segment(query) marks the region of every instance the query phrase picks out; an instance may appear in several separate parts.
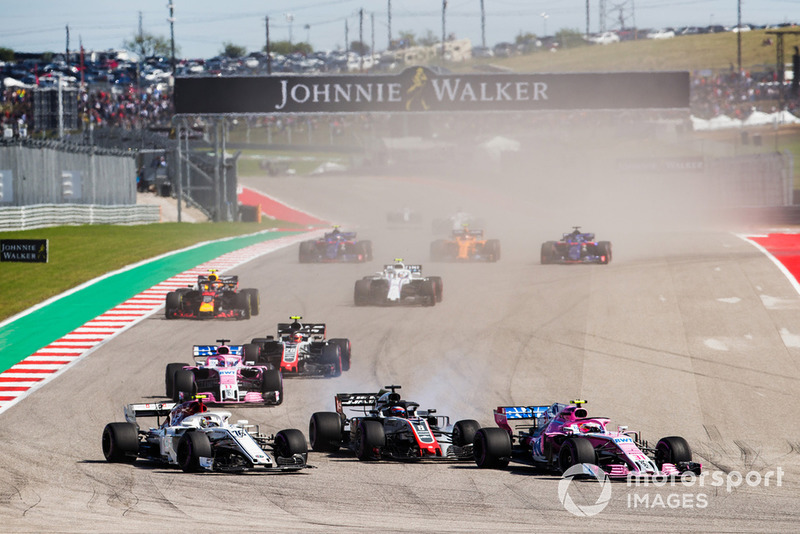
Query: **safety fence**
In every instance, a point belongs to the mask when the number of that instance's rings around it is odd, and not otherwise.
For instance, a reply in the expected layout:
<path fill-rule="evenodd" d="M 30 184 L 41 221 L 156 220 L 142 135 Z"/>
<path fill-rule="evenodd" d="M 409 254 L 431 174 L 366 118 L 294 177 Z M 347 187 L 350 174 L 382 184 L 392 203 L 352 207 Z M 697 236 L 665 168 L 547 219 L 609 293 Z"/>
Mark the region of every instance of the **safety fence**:
<path fill-rule="evenodd" d="M 41 204 L 40 205 L 13 207 L 0 207 L 0 232 L 5 231 L 23 230 L 66 225 L 105 224 L 116 224 L 127 225 L 157 223 L 161 221 L 160 207 L 156 205 L 111 205 Z"/>

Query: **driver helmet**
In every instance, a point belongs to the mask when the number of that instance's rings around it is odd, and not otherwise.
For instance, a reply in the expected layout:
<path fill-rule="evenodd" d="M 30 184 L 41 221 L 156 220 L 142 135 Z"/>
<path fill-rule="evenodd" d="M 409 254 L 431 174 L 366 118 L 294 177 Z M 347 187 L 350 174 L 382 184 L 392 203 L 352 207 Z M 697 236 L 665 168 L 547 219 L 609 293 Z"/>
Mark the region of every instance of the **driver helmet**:
<path fill-rule="evenodd" d="M 301 332 L 297 331 L 292 334 L 292 341 L 296 343 L 301 343 L 303 340 L 303 335 Z"/>
<path fill-rule="evenodd" d="M 600 432 L 601 428 L 599 424 L 594 422 L 589 422 L 585 423 L 579 424 L 579 428 L 582 433 L 593 433 Z"/>
<path fill-rule="evenodd" d="M 401 406 L 394 406 L 389 409 L 389 415 L 393 417 L 406 417 L 407 415 L 406 409 Z"/>

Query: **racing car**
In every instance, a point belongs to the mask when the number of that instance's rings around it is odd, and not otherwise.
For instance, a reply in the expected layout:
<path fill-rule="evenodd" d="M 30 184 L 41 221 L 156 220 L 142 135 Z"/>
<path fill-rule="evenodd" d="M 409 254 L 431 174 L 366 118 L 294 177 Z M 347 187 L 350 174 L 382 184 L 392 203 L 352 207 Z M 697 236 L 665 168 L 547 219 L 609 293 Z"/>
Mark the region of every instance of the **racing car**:
<path fill-rule="evenodd" d="M 480 426 L 475 420 L 462 420 L 451 425 L 449 417 L 438 415 L 434 409 L 420 410 L 418 403 L 402 399 L 397 391 L 401 386 L 392 385 L 377 393 L 340 393 L 335 396 L 336 412 L 317 412 L 312 415 L 309 424 L 309 436 L 312 450 L 319 452 L 336 452 L 342 447 L 354 451 L 358 459 L 364 461 L 381 459 L 410 460 L 473 460 L 473 439 Z"/>
<path fill-rule="evenodd" d="M 184 318 L 225 318 L 246 319 L 259 314 L 259 294 L 257 289 L 238 289 L 239 283 L 238 276 L 222 276 L 212 269 L 208 275 L 200 275 L 196 285 L 178 289 L 166 294 L 165 315 L 167 319 Z"/>
<path fill-rule="evenodd" d="M 503 468 L 512 461 L 540 468 L 547 471 L 564 472 L 576 464 L 593 464 L 602 469 L 609 478 L 620 478 L 663 475 L 679 475 L 688 471 L 700 475 L 702 465 L 692 461 L 691 448 L 684 438 L 677 436 L 664 437 L 652 448 L 638 433 L 620 425 L 615 432 L 608 429 L 609 421 L 607 417 L 589 416 L 582 400 L 573 400 L 570 404 L 560 403 L 538 406 L 500 406 L 493 413 L 498 427 L 486 427 L 477 431 L 474 440 L 474 455 L 476 464 L 482 468 Z"/>
<path fill-rule="evenodd" d="M 422 272 L 422 266 L 405 264 L 401 258 L 396 258 L 394 264 L 384 265 L 383 270 L 371 276 L 366 276 L 355 282 L 354 293 L 354 302 L 356 306 L 405 304 L 420 304 L 424 306 L 433 306 L 438 302 L 442 302 L 443 292 L 443 285 L 442 278 L 438 276 L 423 277 Z"/>
<path fill-rule="evenodd" d="M 446 218 L 437 218 L 432 221 L 432 233 L 448 235 L 454 230 L 458 230 L 462 228 L 466 225 L 476 228 L 485 228 L 486 224 L 484 220 L 476 217 L 469 213 L 465 212 L 459 207 L 454 214 Z"/>
<path fill-rule="evenodd" d="M 482 261 L 495 262 L 500 259 L 500 241 L 496 239 L 484 239 L 484 230 L 472 230 L 466 225 L 460 229 L 452 231 L 451 239 L 439 239 L 432 242 L 430 248 L 430 256 L 432 261 Z"/>
<path fill-rule="evenodd" d="M 612 258 L 612 246 L 610 241 L 595 241 L 595 233 L 582 233 L 579 226 L 574 226 L 572 232 L 563 234 L 561 241 L 548 241 L 542 244 L 541 251 L 541 264 L 550 264 L 591 263 L 608 264 Z"/>
<path fill-rule="evenodd" d="M 372 261 L 372 241 L 356 239 L 356 232 L 341 232 L 338 226 L 334 226 L 332 231 L 325 233 L 322 238 L 315 240 L 308 240 L 300 243 L 299 254 L 299 263 L 360 262 Z"/>
<path fill-rule="evenodd" d="M 293 323 L 278 323 L 277 338 L 271 335 L 264 338 L 253 338 L 249 344 L 245 344 L 243 349 L 246 360 L 269 365 L 281 370 L 284 376 L 294 376 L 307 375 L 325 377 L 340 376 L 342 372 L 350 370 L 351 356 L 351 342 L 345 338 L 326 339 L 326 325 L 322 323 L 301 323 L 302 316 L 291 316 Z"/>
<path fill-rule="evenodd" d="M 185 472 L 213 471 L 222 472 L 238 472 L 253 470 L 272 472 L 293 471 L 307 468 L 307 445 L 304 434 L 295 428 L 282 430 L 273 435 L 266 435 L 259 432 L 258 428 L 245 421 L 230 422 L 231 413 L 223 410 L 209 410 L 201 398 L 193 398 L 180 403 L 129 404 L 124 407 L 125 422 L 113 422 L 106 425 L 102 434 L 102 450 L 107 462 L 133 463 L 140 458 L 180 467 Z M 144 429 L 140 427 L 139 420 L 145 417 L 156 417 L 156 426 Z"/>
<path fill-rule="evenodd" d="M 243 404 L 278 405 L 283 402 L 283 386 L 281 370 L 276 367 L 268 365 L 256 365 L 254 360 L 244 362 L 242 345 L 225 345 L 229 340 L 220 338 L 219 345 L 197 345 L 193 346 L 194 366 L 181 363 L 169 363 L 166 367 L 165 376 L 166 396 L 176 401 L 199 394 L 204 394 L 208 402 L 219 404 Z"/>

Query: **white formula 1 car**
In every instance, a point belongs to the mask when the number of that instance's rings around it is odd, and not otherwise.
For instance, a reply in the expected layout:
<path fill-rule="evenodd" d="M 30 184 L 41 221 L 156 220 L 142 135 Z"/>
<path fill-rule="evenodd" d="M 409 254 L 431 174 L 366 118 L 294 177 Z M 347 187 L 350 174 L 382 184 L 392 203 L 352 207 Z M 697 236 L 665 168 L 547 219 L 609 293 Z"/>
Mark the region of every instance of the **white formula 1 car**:
<path fill-rule="evenodd" d="M 420 304 L 426 306 L 433 306 L 438 302 L 442 302 L 443 284 L 441 277 L 437 276 L 426 277 L 422 275 L 422 265 L 406 265 L 401 258 L 396 258 L 394 264 L 384 265 L 384 270 L 356 281 L 354 291 L 354 302 L 356 306 L 406 304 Z"/>
<path fill-rule="evenodd" d="M 107 461 L 132 463 L 141 458 L 177 466 L 186 472 L 210 471 L 231 472 L 254 470 L 277 472 L 299 470 L 307 467 L 307 444 L 304 434 L 296 429 L 282 430 L 273 436 L 259 433 L 258 429 L 244 421 L 229 423 L 231 412 L 219 410 L 209 411 L 201 399 L 196 398 L 182 403 L 129 404 L 124 409 L 126 422 L 115 422 L 107 424 L 102 435 L 102 450 Z M 141 430 L 138 420 L 142 417 L 157 417 L 157 427 Z M 164 422 L 158 422 L 162 416 Z"/>

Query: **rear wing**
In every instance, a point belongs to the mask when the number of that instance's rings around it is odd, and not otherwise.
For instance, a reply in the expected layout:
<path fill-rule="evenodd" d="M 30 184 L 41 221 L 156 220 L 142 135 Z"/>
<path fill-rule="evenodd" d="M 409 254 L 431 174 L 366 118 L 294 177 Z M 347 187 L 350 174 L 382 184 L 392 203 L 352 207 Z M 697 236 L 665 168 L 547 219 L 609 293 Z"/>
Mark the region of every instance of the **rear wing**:
<path fill-rule="evenodd" d="M 307 339 L 313 336 L 315 336 L 325 340 L 326 330 L 326 324 L 324 323 L 278 323 L 278 336 L 280 337 L 293 334 L 299 331 Z M 301 328 L 297 328 L 297 324 L 301 324 Z"/>
<path fill-rule="evenodd" d="M 509 431 L 512 435 L 521 429 L 537 429 L 539 420 L 552 408 L 549 404 L 545 406 L 501 406 L 493 411 L 495 421 L 497 425 Z"/>
<path fill-rule="evenodd" d="M 485 234 L 483 230 L 468 230 L 460 229 L 458 230 L 453 230 L 452 235 L 455 237 L 467 237 L 465 236 L 481 237 Z"/>
<path fill-rule="evenodd" d="M 195 358 L 200 357 L 206 357 L 219 355 L 217 354 L 218 345 L 193 345 L 193 355 Z M 243 354 L 243 345 L 225 345 L 229 350 L 229 354 L 234 355 L 239 355 Z"/>
<path fill-rule="evenodd" d="M 221 282 L 226 288 L 233 289 L 237 289 L 239 282 L 238 275 L 226 275 L 228 276 L 217 275 L 216 278 L 217 278 L 216 282 Z M 211 282 L 208 275 L 198 275 L 198 285 Z"/>
<path fill-rule="evenodd" d="M 138 417 L 156 417 L 158 418 L 167 416 L 176 405 L 176 403 L 159 403 L 147 404 L 143 403 L 141 404 L 129 404 L 124 407 L 124 414 L 127 422 L 136 424 Z"/>
<path fill-rule="evenodd" d="M 346 408 L 352 411 L 367 414 L 375 404 L 380 396 L 380 393 L 337 393 L 335 396 L 336 411 L 341 414 L 344 414 L 344 409 Z"/>
<path fill-rule="evenodd" d="M 422 272 L 422 265 L 417 264 L 411 265 L 407 264 L 403 266 L 408 270 L 413 273 L 418 273 L 418 274 Z M 384 272 L 390 268 L 394 268 L 396 264 L 385 264 L 383 267 Z"/>

